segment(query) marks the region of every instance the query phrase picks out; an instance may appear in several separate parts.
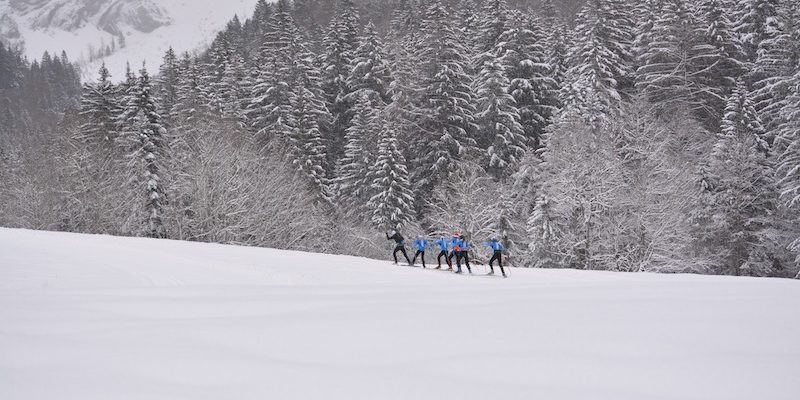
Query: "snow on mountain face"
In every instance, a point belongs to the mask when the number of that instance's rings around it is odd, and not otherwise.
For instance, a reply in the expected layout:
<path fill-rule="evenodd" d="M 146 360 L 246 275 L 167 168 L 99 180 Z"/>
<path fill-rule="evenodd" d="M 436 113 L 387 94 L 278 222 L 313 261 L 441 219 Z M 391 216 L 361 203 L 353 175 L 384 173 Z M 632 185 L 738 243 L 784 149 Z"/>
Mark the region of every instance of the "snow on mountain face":
<path fill-rule="evenodd" d="M 120 35 L 122 26 L 129 26 L 141 32 L 150 32 L 157 28 L 172 23 L 171 19 L 162 8 L 150 0 L 10 0 L 10 8 L 22 15 L 28 16 L 31 23 L 30 27 L 34 29 L 59 29 L 72 32 L 85 26 L 90 23 L 107 32 Z"/>
<path fill-rule="evenodd" d="M 145 61 L 152 70 L 158 65 L 163 54 L 171 45 L 178 52 L 197 50 L 208 44 L 233 16 L 248 17 L 252 12 L 258 0 L 0 0 L 0 41 L 23 48 L 30 59 L 40 58 L 44 51 L 59 53 L 63 50 L 82 66 L 84 78 L 93 79 L 100 63 L 105 61 L 115 79 L 122 79 L 127 61 L 137 70 Z"/>

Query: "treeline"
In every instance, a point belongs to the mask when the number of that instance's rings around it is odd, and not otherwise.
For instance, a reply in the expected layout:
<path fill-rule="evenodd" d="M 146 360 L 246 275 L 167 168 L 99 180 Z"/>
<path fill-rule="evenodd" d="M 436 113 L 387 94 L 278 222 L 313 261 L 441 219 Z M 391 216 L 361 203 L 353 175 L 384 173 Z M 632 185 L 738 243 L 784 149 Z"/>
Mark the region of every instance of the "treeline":
<path fill-rule="evenodd" d="M 9 140 L 12 135 L 28 135 L 51 128 L 62 117 L 66 108 L 77 107 L 81 89 L 80 77 L 74 65 L 63 52 L 59 57 L 54 57 L 45 52 L 40 60 L 29 61 L 16 49 L 6 47 L 0 42 L 0 140 Z"/>
<path fill-rule="evenodd" d="M 45 53 L 41 60 L 28 61 L 20 51 L 0 44 L 0 225 L 44 229 L 58 229 L 58 214 L 52 211 L 58 208 L 64 197 L 63 191 L 58 190 L 58 175 L 64 163 L 53 162 L 64 154 L 56 145 L 62 129 L 58 127 L 68 109 L 73 113 L 78 109 L 81 85 L 77 68 L 63 53 L 59 58 Z"/>
<path fill-rule="evenodd" d="M 235 17 L 200 58 L 167 53 L 153 82 L 144 68 L 117 86 L 103 69 L 97 82 L 84 86 L 80 113 L 63 122 L 65 173 L 56 221 L 60 229 L 257 245 L 373 255 L 379 250 L 374 229 L 401 228 L 405 231 L 438 234 L 459 230 L 476 239 L 500 234 L 517 266 L 778 276 L 794 276 L 798 271 L 800 168 L 800 6 L 790 0 L 589 0 L 570 23 L 550 0 L 537 9 L 511 7 L 502 0 L 390 2 L 376 10 L 342 0 L 330 16 L 321 16 L 310 1 L 261 3 L 244 23 Z"/>

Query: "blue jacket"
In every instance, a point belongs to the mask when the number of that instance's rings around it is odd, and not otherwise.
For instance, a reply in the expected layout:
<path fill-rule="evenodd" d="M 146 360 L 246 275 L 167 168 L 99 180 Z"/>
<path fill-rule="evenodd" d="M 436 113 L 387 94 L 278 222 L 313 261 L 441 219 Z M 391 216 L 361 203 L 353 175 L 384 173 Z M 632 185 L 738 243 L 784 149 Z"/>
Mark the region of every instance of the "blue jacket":
<path fill-rule="evenodd" d="M 500 242 L 495 240 L 495 241 L 484 242 L 484 245 L 491 248 L 495 251 L 500 251 L 504 250 L 504 246 Z"/>
<path fill-rule="evenodd" d="M 460 238 L 455 237 L 451 239 L 451 246 L 454 251 L 455 251 L 456 247 L 460 247 L 462 242 Z"/>
<path fill-rule="evenodd" d="M 414 244 L 417 249 L 421 251 L 425 251 L 425 250 L 428 246 L 429 242 L 427 240 L 423 239 L 417 239 Z"/>
<path fill-rule="evenodd" d="M 434 243 L 436 244 L 440 247 L 441 251 L 443 251 L 447 252 L 449 248 L 450 242 L 448 241 L 444 238 L 440 238 Z"/>
<path fill-rule="evenodd" d="M 461 243 L 461 250 L 467 252 L 465 251 L 469 251 L 471 247 L 471 243 L 470 242 L 466 240 L 462 240 Z"/>

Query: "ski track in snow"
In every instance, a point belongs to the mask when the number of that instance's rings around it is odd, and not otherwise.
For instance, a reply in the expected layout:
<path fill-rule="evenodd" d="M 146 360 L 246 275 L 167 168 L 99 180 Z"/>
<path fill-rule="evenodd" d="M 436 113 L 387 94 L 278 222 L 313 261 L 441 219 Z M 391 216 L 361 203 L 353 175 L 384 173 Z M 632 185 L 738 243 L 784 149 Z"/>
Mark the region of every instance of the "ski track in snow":
<path fill-rule="evenodd" d="M 382 399 L 470 399 L 793 400 L 800 398 L 797 376 L 800 366 L 800 282 L 791 280 L 550 270 L 512 270 L 510 279 L 486 279 L 425 271 L 362 258 L 182 242 L 0 229 L 0 399 Z"/>

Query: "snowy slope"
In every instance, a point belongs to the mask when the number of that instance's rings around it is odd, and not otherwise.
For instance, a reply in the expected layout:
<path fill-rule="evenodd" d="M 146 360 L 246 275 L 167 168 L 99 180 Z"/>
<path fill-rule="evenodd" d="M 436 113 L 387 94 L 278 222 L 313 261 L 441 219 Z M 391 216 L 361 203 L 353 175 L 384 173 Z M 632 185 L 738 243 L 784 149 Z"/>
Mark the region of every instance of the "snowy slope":
<path fill-rule="evenodd" d="M 81 62 L 85 78 L 93 79 L 100 62 L 105 61 L 115 79 L 122 79 L 127 61 L 137 70 L 145 60 L 151 68 L 157 68 L 165 51 L 172 45 L 177 52 L 200 50 L 210 43 L 216 35 L 234 15 L 239 15 L 243 20 L 251 15 L 258 0 L 18 0 L 0 0 L 0 20 L 3 26 L 0 30 L 0 39 L 16 44 L 23 44 L 29 59 L 40 58 L 44 51 L 59 53 L 65 49 L 71 59 Z M 91 61 L 90 54 L 110 46 L 113 41 L 117 46 L 117 51 L 103 59 Z M 124 40 L 125 48 L 120 45 Z"/>
<path fill-rule="evenodd" d="M 27 399 L 511 399 L 706 400 L 799 399 L 798 373 L 800 364 L 800 281 L 782 280 L 541 270 L 513 270 L 511 279 L 457 276 L 351 257 L 319 255 L 265 249 L 0 229 L 0 399 Z"/>

